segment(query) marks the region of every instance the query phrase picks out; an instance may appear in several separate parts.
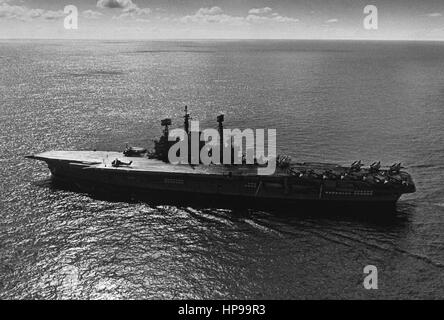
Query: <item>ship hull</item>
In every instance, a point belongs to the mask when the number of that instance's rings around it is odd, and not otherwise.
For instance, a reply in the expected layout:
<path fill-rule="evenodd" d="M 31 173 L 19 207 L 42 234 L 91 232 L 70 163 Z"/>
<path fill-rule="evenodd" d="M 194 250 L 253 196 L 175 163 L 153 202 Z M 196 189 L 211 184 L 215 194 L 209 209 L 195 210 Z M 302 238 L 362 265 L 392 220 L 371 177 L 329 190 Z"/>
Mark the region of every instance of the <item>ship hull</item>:
<path fill-rule="evenodd" d="M 312 213 L 321 214 L 325 211 L 330 213 L 335 211 L 343 213 L 347 212 L 360 215 L 365 212 L 373 213 L 371 215 L 383 215 L 395 212 L 398 199 L 392 198 L 379 201 L 371 200 L 354 200 L 348 199 L 322 200 L 302 197 L 285 199 L 279 198 L 251 197 L 252 196 L 201 193 L 186 191 L 176 191 L 170 190 L 166 192 L 160 189 L 146 188 L 123 187 L 119 185 L 111 185 L 98 182 L 76 178 L 75 179 L 51 175 L 52 186 L 57 189 L 61 189 L 73 192 L 87 193 L 93 198 L 100 200 L 113 202 L 118 201 L 128 202 L 143 201 L 156 206 L 161 206 L 166 205 L 200 207 L 203 208 L 213 207 L 231 209 L 239 208 L 240 209 L 251 208 L 281 212 L 304 213 Z"/>
<path fill-rule="evenodd" d="M 108 153 L 106 159 L 104 154 L 97 153 L 94 158 L 85 159 L 86 154 L 64 157 L 59 154 L 52 154 L 32 156 L 32 158 L 45 161 L 55 179 L 71 183 L 88 192 L 114 192 L 121 195 L 125 194 L 143 198 L 161 194 L 162 198 L 171 200 L 188 198 L 229 199 L 239 203 L 244 202 L 262 204 L 266 203 L 277 207 L 285 204 L 298 203 L 343 206 L 363 206 L 372 205 L 393 207 L 402 194 L 394 190 L 374 190 L 366 188 L 345 189 L 339 185 L 330 181 L 317 181 L 287 176 L 259 176 L 255 174 L 249 174 L 247 170 L 242 173 L 232 172 L 230 168 L 217 172 L 213 170 L 202 171 L 198 168 L 179 168 L 169 165 L 166 170 L 165 165 L 146 159 L 132 159 L 136 162 L 133 167 L 112 168 L 109 164 L 109 160 L 121 154 L 113 153 Z"/>

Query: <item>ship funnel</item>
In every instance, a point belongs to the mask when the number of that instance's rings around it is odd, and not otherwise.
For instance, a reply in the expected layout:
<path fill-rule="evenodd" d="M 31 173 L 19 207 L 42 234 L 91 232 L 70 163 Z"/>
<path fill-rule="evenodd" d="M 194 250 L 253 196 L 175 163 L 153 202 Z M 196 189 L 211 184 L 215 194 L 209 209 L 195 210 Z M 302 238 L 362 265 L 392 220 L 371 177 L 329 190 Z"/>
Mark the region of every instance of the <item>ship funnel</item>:
<path fill-rule="evenodd" d="M 161 124 L 164 128 L 164 136 L 167 137 L 169 136 L 169 126 L 173 125 L 172 124 L 172 123 L 171 119 L 167 118 L 169 119 L 165 119 L 161 121 Z"/>
<path fill-rule="evenodd" d="M 224 114 L 222 114 L 217 117 L 217 122 L 220 124 L 224 122 Z"/>
<path fill-rule="evenodd" d="M 218 124 L 218 129 L 221 141 L 222 141 L 223 137 L 223 129 L 224 115 L 222 114 L 217 117 L 217 121 L 219 125 Z"/>
<path fill-rule="evenodd" d="M 170 119 L 165 119 L 161 121 L 161 125 L 166 127 L 172 125 L 172 120 Z"/>

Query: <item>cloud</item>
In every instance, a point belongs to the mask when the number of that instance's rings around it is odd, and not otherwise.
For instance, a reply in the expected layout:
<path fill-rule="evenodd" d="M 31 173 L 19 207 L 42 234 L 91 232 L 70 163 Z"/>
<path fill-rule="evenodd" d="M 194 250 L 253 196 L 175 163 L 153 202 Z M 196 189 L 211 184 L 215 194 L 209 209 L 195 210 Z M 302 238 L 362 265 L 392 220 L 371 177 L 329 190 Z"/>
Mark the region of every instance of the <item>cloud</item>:
<path fill-rule="evenodd" d="M 264 16 L 253 15 L 249 14 L 245 19 L 249 22 L 257 22 L 261 23 L 266 22 L 277 22 L 282 23 L 289 22 L 289 23 L 293 22 L 297 22 L 300 20 L 299 19 L 282 16 L 278 14 L 274 15 L 270 17 Z"/>
<path fill-rule="evenodd" d="M 247 13 L 252 14 L 263 14 L 271 12 L 273 9 L 269 7 L 266 7 L 262 8 L 254 8 L 248 11 L 250 12 Z"/>
<path fill-rule="evenodd" d="M 223 11 L 220 7 L 214 6 L 215 7 L 207 8 L 201 8 L 197 11 L 196 15 L 213 15 L 222 14 L 223 12 Z"/>
<path fill-rule="evenodd" d="M 131 6 L 132 6 L 136 5 L 131 1 L 133 0 L 99 0 L 97 3 L 97 7 L 101 8 L 120 9 L 125 9 Z"/>
<path fill-rule="evenodd" d="M 86 10 L 82 12 L 82 16 L 85 18 L 90 19 L 97 19 L 104 15 L 100 12 L 91 10 Z"/>
<path fill-rule="evenodd" d="M 239 17 L 231 16 L 223 13 L 223 10 L 219 7 L 214 7 L 210 8 L 201 8 L 193 15 L 188 15 L 183 17 L 179 19 L 180 22 L 185 23 L 224 23 L 228 24 L 235 25 L 245 24 L 244 17 Z"/>
<path fill-rule="evenodd" d="M 298 22 L 299 20 L 295 18 L 286 17 L 275 13 L 269 16 L 250 14 L 246 16 L 233 16 L 225 14 L 220 7 L 213 7 L 211 8 L 201 8 L 193 15 L 188 15 L 183 17 L 179 19 L 180 22 L 185 23 L 199 23 L 203 24 L 208 23 L 221 23 L 232 25 L 249 25 L 252 23 L 276 22 L 281 23 L 285 23 Z M 266 7 L 267 8 L 260 8 L 261 12 L 270 12 L 270 8 Z M 261 10 L 263 9 L 268 9 L 266 10 Z"/>
<path fill-rule="evenodd" d="M 146 15 L 150 14 L 153 11 L 149 8 L 139 8 L 137 4 L 133 3 L 132 0 L 99 0 L 97 3 L 97 7 L 104 9 L 106 8 L 113 9 L 121 9 L 123 13 L 118 16 L 112 17 L 115 19 L 120 19 L 130 17 L 134 17 Z"/>
<path fill-rule="evenodd" d="M 57 11 L 40 9 L 34 9 L 19 5 L 10 5 L 6 2 L 11 2 L 8 0 L 0 0 L 0 18 L 11 19 L 15 19 L 23 21 L 28 21 L 36 19 L 47 20 L 56 20 L 65 17 L 65 13 L 61 10 Z"/>
<path fill-rule="evenodd" d="M 296 18 L 294 18 L 283 16 L 278 15 L 271 18 L 272 21 L 281 22 L 281 23 L 284 22 L 297 22 L 300 20 Z"/>
<path fill-rule="evenodd" d="M 437 12 L 433 13 L 430 13 L 426 15 L 429 17 L 440 17 L 443 15 L 441 13 Z"/>
<path fill-rule="evenodd" d="M 132 18 L 143 19 L 141 18 L 136 18 L 138 17 L 145 16 L 151 13 L 151 9 L 147 8 L 142 8 L 144 9 L 138 8 L 131 8 L 133 9 L 124 10 L 123 13 L 118 16 L 114 16 L 113 19 L 117 19 Z"/>
<path fill-rule="evenodd" d="M 326 21 L 324 22 L 326 23 L 336 23 L 340 20 L 336 19 L 330 19 Z"/>
<path fill-rule="evenodd" d="M 47 11 L 43 11 L 42 15 L 41 13 L 41 18 L 45 19 L 46 20 L 55 20 L 60 19 L 65 17 L 67 15 L 63 12 L 65 11 L 58 10 L 60 11 L 54 11 L 51 10 Z"/>

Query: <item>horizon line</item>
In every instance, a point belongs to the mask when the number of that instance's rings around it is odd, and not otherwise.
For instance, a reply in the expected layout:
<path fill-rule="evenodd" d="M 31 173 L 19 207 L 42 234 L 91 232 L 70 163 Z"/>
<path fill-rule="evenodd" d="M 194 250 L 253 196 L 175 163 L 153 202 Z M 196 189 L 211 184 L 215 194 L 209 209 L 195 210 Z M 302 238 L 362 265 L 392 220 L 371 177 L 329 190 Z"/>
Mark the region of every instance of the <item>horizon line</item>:
<path fill-rule="evenodd" d="M 132 41 L 367 41 L 372 42 L 376 41 L 399 42 L 444 42 L 444 39 L 379 39 L 357 38 L 353 39 L 347 38 L 334 38 L 330 39 L 322 38 L 128 38 L 117 38 L 113 39 L 103 38 L 0 38 L 0 41 L 16 41 L 25 40 L 29 41 L 34 40 L 39 41 L 43 40 L 62 41 Z"/>

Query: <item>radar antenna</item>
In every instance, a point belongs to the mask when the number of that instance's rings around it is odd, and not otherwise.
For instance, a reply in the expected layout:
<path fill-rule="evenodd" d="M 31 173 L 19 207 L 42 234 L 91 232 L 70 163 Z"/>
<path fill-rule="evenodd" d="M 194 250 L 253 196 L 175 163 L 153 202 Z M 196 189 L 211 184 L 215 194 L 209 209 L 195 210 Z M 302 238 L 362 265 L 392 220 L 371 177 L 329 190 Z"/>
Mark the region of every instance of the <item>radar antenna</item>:
<path fill-rule="evenodd" d="M 224 114 L 220 114 L 217 118 L 219 135 L 220 158 L 220 162 L 223 163 L 224 146 L 223 131 Z"/>
<path fill-rule="evenodd" d="M 187 134 L 191 133 L 190 132 L 190 114 L 188 112 L 188 108 L 189 107 L 185 106 L 185 110 L 184 123 L 184 129 Z"/>

